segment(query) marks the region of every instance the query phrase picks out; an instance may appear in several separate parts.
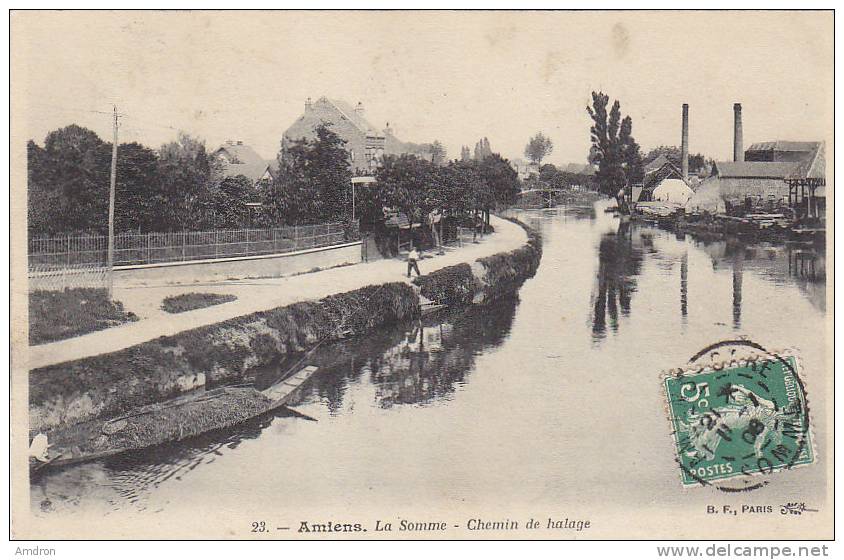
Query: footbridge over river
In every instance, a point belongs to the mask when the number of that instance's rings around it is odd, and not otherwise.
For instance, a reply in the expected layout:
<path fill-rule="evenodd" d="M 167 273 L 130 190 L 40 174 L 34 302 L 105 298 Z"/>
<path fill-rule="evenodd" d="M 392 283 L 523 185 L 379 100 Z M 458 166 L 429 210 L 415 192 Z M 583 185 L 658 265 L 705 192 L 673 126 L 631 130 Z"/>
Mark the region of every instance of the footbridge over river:
<path fill-rule="evenodd" d="M 534 195 L 539 196 L 546 206 L 550 207 L 555 205 L 555 198 L 561 194 L 565 193 L 568 190 L 560 187 L 544 186 L 538 186 L 529 189 L 520 191 L 517 195 L 518 197 L 523 198 L 529 195 Z"/>

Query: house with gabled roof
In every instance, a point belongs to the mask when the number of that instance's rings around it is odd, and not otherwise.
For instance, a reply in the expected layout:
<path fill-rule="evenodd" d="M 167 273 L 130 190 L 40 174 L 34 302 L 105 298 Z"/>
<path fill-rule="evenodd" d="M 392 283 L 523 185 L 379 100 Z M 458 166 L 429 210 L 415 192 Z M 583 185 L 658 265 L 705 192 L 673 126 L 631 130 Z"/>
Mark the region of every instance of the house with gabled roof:
<path fill-rule="evenodd" d="M 410 143 L 399 140 L 388 122 L 386 127 L 379 130 L 366 119 L 363 103 L 359 102 L 354 106 L 342 100 L 322 97 L 313 103 L 310 98 L 306 101 L 303 114 L 285 131 L 282 140 L 282 151 L 293 142 L 302 139 L 311 140 L 315 138 L 315 130 L 321 124 L 326 124 L 346 142 L 346 148 L 349 153 L 352 171 L 371 173 L 385 155 L 413 154 L 427 159 L 431 159 L 431 145 Z"/>
<path fill-rule="evenodd" d="M 802 162 L 813 158 L 820 148 L 820 142 L 787 141 L 778 140 L 772 141 L 753 143 L 745 152 L 744 161 L 767 162 Z"/>
<path fill-rule="evenodd" d="M 818 185 L 825 178 L 823 142 L 797 142 L 775 141 L 753 144 L 745 153 L 745 161 L 734 161 L 716 162 L 713 168 L 713 175 L 719 179 L 721 195 L 726 200 L 742 201 L 749 198 L 762 201 L 793 202 L 789 189 L 789 181 L 798 181 L 814 176 Z"/>
<path fill-rule="evenodd" d="M 242 175 L 251 181 L 254 186 L 267 181 L 272 182 L 271 161 L 264 159 L 251 147 L 240 141 L 229 140 L 212 153 L 213 157 L 217 159 L 221 164 L 224 176 L 231 177 Z"/>
<path fill-rule="evenodd" d="M 643 166 L 644 173 L 642 187 L 637 196 L 633 196 L 633 201 L 638 202 L 651 201 L 652 199 L 654 190 L 667 180 L 679 180 L 688 183 L 683 177 L 682 171 L 663 154 L 661 154 Z"/>

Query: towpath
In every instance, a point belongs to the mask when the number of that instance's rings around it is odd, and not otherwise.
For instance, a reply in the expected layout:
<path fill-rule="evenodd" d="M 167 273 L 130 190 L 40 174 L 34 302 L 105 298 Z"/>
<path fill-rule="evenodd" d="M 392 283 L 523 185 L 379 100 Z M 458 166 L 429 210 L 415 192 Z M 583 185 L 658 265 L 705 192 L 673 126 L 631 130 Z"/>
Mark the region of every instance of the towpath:
<path fill-rule="evenodd" d="M 61 341 L 29 347 L 28 368 L 34 369 L 101 354 L 113 352 L 163 336 L 170 336 L 179 332 L 249 314 L 357 289 L 368 285 L 407 280 L 405 263 L 394 258 L 287 277 L 250 280 L 236 280 L 207 284 L 139 287 L 115 289 L 115 299 L 123 302 L 125 309 L 139 316 L 137 321 Z M 527 235 L 520 226 L 492 215 L 491 221 L 496 233 L 486 236 L 478 244 L 468 243 L 458 248 L 449 248 L 443 256 L 428 252 L 420 263 L 422 274 L 460 263 L 471 263 L 480 258 L 515 249 L 527 243 Z M 238 300 L 223 304 L 177 314 L 169 314 L 160 309 L 161 301 L 168 296 L 191 292 L 234 294 Z"/>

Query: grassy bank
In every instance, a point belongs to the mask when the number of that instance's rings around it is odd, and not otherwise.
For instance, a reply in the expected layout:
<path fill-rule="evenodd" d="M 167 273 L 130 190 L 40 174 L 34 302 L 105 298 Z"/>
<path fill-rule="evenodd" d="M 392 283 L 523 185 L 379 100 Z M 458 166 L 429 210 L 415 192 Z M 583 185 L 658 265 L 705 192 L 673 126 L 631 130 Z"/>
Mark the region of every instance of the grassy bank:
<path fill-rule="evenodd" d="M 112 417 L 136 408 L 169 399 L 198 386 L 208 387 L 251 378 L 257 368 L 275 363 L 287 356 L 294 360 L 302 353 L 320 344 L 367 334 L 378 328 L 417 318 L 420 313 L 419 299 L 413 287 L 405 283 L 388 283 L 256 313 L 160 338 L 116 352 L 32 370 L 29 377 L 31 430 L 46 430 L 54 427 L 75 425 L 97 417 Z M 541 239 L 538 233 L 519 223 L 528 233 L 528 243 L 517 249 L 473 262 L 445 268 L 415 279 L 422 295 L 432 300 L 455 306 L 494 300 L 513 293 L 537 270 L 542 251 Z"/>
<path fill-rule="evenodd" d="M 518 220 L 506 218 L 524 229 L 528 235 L 528 244 L 509 252 L 497 254 L 478 260 L 476 266 L 462 264 L 444 268 L 426 275 L 415 278 L 414 283 L 419 286 L 423 296 L 435 302 L 450 305 L 466 305 L 483 301 L 491 301 L 513 293 L 529 278 L 535 274 L 542 256 L 542 243 L 541 234 Z"/>
<path fill-rule="evenodd" d="M 235 301 L 237 297 L 230 294 L 198 293 L 188 293 L 166 297 L 162 302 L 161 309 L 169 313 L 179 313 Z"/>
<path fill-rule="evenodd" d="M 475 295 L 482 287 L 479 280 L 475 276 L 470 265 L 464 263 L 447 267 L 422 276 L 416 277 L 413 281 L 420 289 L 422 295 L 433 302 L 449 305 L 467 305 L 472 303 Z"/>
<path fill-rule="evenodd" d="M 188 387 L 205 384 L 210 385 L 242 379 L 250 368 L 268 364 L 280 355 L 302 352 L 321 342 L 364 334 L 374 328 L 413 318 L 419 315 L 419 301 L 411 286 L 403 283 L 390 283 L 330 296 L 316 302 L 303 302 L 194 329 L 107 354 L 33 370 L 29 377 L 30 403 L 30 427 L 34 430 L 78 423 L 95 417 L 115 415 L 178 395 Z"/>
<path fill-rule="evenodd" d="M 514 292 L 519 289 L 526 280 L 534 276 L 541 260 L 542 252 L 542 238 L 540 233 L 527 225 L 513 218 L 505 218 L 525 229 L 528 236 L 527 244 L 510 252 L 497 254 L 479 260 L 486 271 L 482 279 L 483 288 L 486 301 L 494 300 Z"/>
<path fill-rule="evenodd" d="M 29 294 L 29 345 L 36 345 L 69 338 L 104 329 L 138 319 L 134 314 L 125 312 L 120 302 L 109 300 L 106 289 L 92 288 L 78 288 L 61 291 L 34 291 Z"/>

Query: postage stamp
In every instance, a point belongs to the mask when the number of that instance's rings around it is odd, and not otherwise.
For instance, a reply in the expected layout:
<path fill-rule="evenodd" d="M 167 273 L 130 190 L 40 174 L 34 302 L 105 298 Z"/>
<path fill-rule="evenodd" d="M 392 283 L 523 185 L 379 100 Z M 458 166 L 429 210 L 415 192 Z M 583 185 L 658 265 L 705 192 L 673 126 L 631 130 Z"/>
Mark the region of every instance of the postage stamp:
<path fill-rule="evenodd" d="M 800 361 L 795 354 L 767 354 L 689 370 L 680 370 L 664 377 L 664 387 L 683 484 L 689 486 L 742 477 L 765 475 L 815 462 L 805 388 L 800 376 Z"/>

